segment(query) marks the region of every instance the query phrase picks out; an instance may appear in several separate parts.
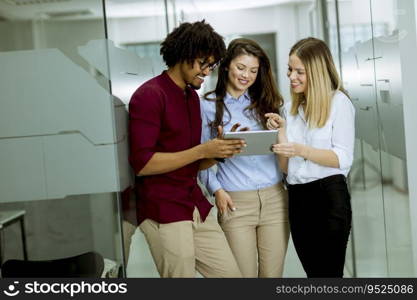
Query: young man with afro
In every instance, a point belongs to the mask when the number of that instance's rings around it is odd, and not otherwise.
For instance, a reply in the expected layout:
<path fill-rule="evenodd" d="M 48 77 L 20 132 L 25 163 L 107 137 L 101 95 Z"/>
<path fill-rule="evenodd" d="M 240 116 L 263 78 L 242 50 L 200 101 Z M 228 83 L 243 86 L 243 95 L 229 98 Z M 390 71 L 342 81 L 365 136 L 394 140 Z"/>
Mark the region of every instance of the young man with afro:
<path fill-rule="evenodd" d="M 217 138 L 201 144 L 201 119 L 199 98 L 195 90 L 200 88 L 205 79 L 217 65 L 225 53 L 225 45 L 222 37 L 214 31 L 212 27 L 203 20 L 195 23 L 183 23 L 172 31 L 161 44 L 160 51 L 168 69 L 140 86 L 133 95 L 129 104 L 130 163 L 136 174 L 136 186 L 138 198 L 138 224 L 147 241 L 156 266 L 161 277 L 195 277 L 196 269 L 205 277 L 240 277 L 241 274 L 225 237 L 215 218 L 210 212 L 212 206 L 204 196 L 197 183 L 197 172 L 211 166 L 220 158 L 226 158 L 240 152 L 245 143 L 240 140 L 222 140 L 222 127 Z"/>

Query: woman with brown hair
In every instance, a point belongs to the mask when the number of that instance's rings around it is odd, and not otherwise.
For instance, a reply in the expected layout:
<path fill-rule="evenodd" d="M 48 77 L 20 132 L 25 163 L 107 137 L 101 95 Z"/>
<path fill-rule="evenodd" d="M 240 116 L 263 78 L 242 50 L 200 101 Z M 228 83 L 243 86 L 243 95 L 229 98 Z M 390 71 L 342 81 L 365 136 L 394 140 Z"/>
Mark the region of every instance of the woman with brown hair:
<path fill-rule="evenodd" d="M 291 233 L 295 248 L 308 277 L 343 277 L 343 273 L 346 249 L 351 226 L 351 212 L 350 197 L 347 187 L 346 178 L 352 165 L 355 133 L 354 126 L 354 108 L 343 87 L 337 72 L 329 49 L 323 41 L 315 38 L 306 38 L 296 43 L 289 52 L 288 75 L 291 86 L 292 101 L 284 107 L 286 121 L 276 113 L 265 114 L 268 118 L 267 125 L 269 129 L 279 129 L 278 142 L 272 149 L 277 155 L 281 168 L 287 175 L 289 198 L 289 213 Z"/>
<path fill-rule="evenodd" d="M 242 273 L 243 277 L 281 277 L 289 235 L 289 229 L 287 211 L 287 192 L 282 185 L 282 173 L 278 165 L 275 155 L 272 153 L 268 155 L 234 156 L 217 165 L 217 171 L 211 169 L 200 172 L 200 180 L 215 197 L 219 221 Z M 272 74 L 270 62 L 264 50 L 254 41 L 240 38 L 234 40 L 229 44 L 226 55 L 219 67 L 218 80 L 215 90 L 206 94 L 201 104 L 203 125 L 202 142 L 215 137 L 218 126 L 224 126 L 224 131 L 247 130 L 267 130 L 265 113 L 274 112 L 278 114 L 283 102 L 282 98 L 278 91 Z"/>

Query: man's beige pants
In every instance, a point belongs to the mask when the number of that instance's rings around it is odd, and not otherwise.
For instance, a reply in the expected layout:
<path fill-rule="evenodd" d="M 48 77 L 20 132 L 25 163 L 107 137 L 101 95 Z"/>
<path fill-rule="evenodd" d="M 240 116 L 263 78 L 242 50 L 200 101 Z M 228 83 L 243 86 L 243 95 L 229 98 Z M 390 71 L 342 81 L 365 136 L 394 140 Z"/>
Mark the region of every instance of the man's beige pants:
<path fill-rule="evenodd" d="M 218 217 L 220 225 L 225 233 L 230 246 L 235 257 L 243 277 L 282 277 L 285 256 L 286 254 L 289 236 L 288 207 L 288 193 L 284 188 L 282 183 L 264 189 L 258 190 L 235 192 L 228 192 L 231 197 L 236 209 L 235 211 L 228 210 L 228 212 Z"/>
<path fill-rule="evenodd" d="M 144 220 L 139 227 L 144 234 L 160 276 L 165 278 L 180 277 L 193 278 L 196 274 L 196 270 L 205 277 L 213 277 L 215 278 L 228 277 L 234 278 L 241 277 L 241 273 L 238 267 L 224 234 L 213 215 L 209 214 L 204 222 L 201 221 L 199 211 L 195 209 L 193 215 L 193 221 L 183 221 L 164 224 L 160 224 L 150 219 Z"/>

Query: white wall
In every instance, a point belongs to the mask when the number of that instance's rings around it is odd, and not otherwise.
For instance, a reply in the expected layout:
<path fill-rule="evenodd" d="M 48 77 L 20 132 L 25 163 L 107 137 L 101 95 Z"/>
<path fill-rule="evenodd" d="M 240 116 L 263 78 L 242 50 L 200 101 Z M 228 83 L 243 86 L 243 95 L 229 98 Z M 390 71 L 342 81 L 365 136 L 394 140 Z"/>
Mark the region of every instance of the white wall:
<path fill-rule="evenodd" d="M 33 48 L 32 23 L 33 22 L 28 21 L 12 22 L 0 21 L 0 35 L 1 39 L 0 46 L 0 51 L 6 51 L 27 50 Z"/>
<path fill-rule="evenodd" d="M 290 4 L 267 7 L 218 12 L 213 12 L 202 15 L 203 14 L 184 15 L 184 21 L 191 22 L 204 19 L 213 26 L 216 31 L 223 36 L 227 36 L 239 34 L 251 34 L 276 33 L 277 39 L 276 47 L 277 51 L 276 55 L 278 62 L 278 85 L 286 101 L 290 100 L 289 85 L 286 75 L 288 58 L 288 54 L 291 47 L 298 39 L 312 35 L 316 30 L 310 29 L 309 13 L 312 3 L 302 3 L 297 5 Z M 161 16 L 123 19 L 113 19 L 109 20 L 109 38 L 117 44 L 139 43 L 160 41 L 164 39 L 166 35 L 165 17 Z"/>
<path fill-rule="evenodd" d="M 278 86 L 285 99 L 289 99 L 289 95 L 288 83 L 286 75 L 289 48 L 297 41 L 297 31 L 298 25 L 296 21 L 296 7 L 293 5 L 281 5 L 283 6 L 266 7 L 255 9 L 249 9 L 232 11 L 220 12 L 205 15 L 205 18 L 218 32 L 224 36 L 236 34 L 249 34 L 272 33 L 276 33 L 276 54 L 278 66 Z M 188 21 L 196 21 L 189 17 Z"/>
<path fill-rule="evenodd" d="M 369 24 L 371 20 L 369 18 L 370 12 L 368 8 L 368 4 L 363 5 L 364 0 L 352 0 L 348 1 L 339 1 L 339 12 L 344 12 L 340 14 L 340 26 L 351 24 L 359 25 L 362 24 Z M 373 15 L 374 15 L 373 22 L 376 23 L 381 23 L 386 22 L 395 26 L 396 19 L 392 11 L 397 11 L 393 4 L 394 1 L 390 0 L 371 0 Z M 329 15 L 329 19 L 335 19 L 335 14 L 334 5 L 329 3 L 329 7 L 333 8 L 328 11 Z M 401 14 L 400 10 L 398 14 Z"/>
<path fill-rule="evenodd" d="M 413 0 L 398 0 L 399 9 L 404 9 L 406 15 L 399 19 L 399 30 L 405 30 L 406 34 L 405 38 L 400 40 L 401 65 L 402 75 L 402 84 L 404 119 L 406 142 L 407 165 L 410 208 L 411 232 L 413 246 L 414 274 L 417 274 L 417 184 L 417 137 L 415 133 L 417 126 L 417 120 L 415 116 L 417 109 L 417 86 L 415 83 L 415 72 L 417 65 L 417 59 L 415 51 L 417 47 L 417 36 L 416 25 L 417 7 Z"/>
<path fill-rule="evenodd" d="M 102 19 L 98 19 L 96 20 L 59 21 L 38 21 L 33 23 L 34 41 L 34 49 L 55 48 L 60 50 L 75 63 L 83 67 L 88 70 L 89 66 L 80 56 L 78 52 L 78 47 L 87 44 L 87 42 L 93 39 L 105 39 L 104 23 Z"/>
<path fill-rule="evenodd" d="M 109 19 L 107 25 L 108 23 L 108 34 L 109 38 L 117 44 L 121 44 L 140 43 L 160 41 L 164 39 L 167 34 L 165 20 L 165 16 L 157 16 L 153 17 L 132 18 L 114 19 Z"/>

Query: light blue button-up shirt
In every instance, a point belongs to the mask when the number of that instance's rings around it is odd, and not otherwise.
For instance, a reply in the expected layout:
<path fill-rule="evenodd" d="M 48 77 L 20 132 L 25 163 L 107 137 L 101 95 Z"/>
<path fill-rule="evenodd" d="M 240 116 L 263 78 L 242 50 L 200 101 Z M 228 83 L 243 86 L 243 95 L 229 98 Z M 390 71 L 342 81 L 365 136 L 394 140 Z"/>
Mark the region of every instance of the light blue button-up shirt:
<path fill-rule="evenodd" d="M 270 155 L 260 155 L 236 156 L 226 159 L 224 163 L 218 163 L 217 166 L 199 172 L 199 178 L 202 184 L 206 186 L 210 194 L 214 194 L 218 189 L 222 188 L 227 191 L 241 191 L 262 189 L 274 185 L 282 180 L 282 173 L 279 168 L 275 155 L 271 153 Z M 239 123 L 242 125 L 237 129 L 247 127 L 251 130 L 264 130 L 261 124 L 255 119 L 251 115 L 249 111 L 244 111 L 245 108 L 250 105 L 250 97 L 247 92 L 237 99 L 227 94 L 224 100 L 225 105 L 231 113 L 231 120 L 225 108 L 223 118 L 224 128 L 224 132 L 228 132 L 235 123 Z M 202 127 L 202 143 L 216 137 L 212 132 L 209 125 L 215 118 L 215 102 L 202 99 L 201 102 Z"/>

